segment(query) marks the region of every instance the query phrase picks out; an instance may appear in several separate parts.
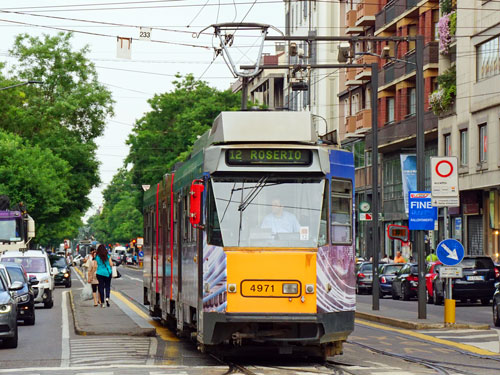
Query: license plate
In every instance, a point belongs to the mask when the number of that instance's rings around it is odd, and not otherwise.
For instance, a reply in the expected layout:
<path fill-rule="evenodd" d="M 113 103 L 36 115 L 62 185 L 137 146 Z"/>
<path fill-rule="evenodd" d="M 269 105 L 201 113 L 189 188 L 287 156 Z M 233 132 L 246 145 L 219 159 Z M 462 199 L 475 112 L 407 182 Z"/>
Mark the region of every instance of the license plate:
<path fill-rule="evenodd" d="M 274 297 L 291 298 L 300 296 L 301 290 L 301 283 L 297 280 L 244 280 L 241 285 L 241 295 L 244 297 Z M 298 292 L 295 294 L 283 294 L 283 284 L 290 284 L 298 284 Z"/>
<path fill-rule="evenodd" d="M 372 280 L 372 276 L 371 275 L 367 275 L 367 277 L 366 275 L 364 279 L 367 280 Z"/>
<path fill-rule="evenodd" d="M 467 276 L 467 280 L 470 281 L 484 280 L 484 276 Z"/>

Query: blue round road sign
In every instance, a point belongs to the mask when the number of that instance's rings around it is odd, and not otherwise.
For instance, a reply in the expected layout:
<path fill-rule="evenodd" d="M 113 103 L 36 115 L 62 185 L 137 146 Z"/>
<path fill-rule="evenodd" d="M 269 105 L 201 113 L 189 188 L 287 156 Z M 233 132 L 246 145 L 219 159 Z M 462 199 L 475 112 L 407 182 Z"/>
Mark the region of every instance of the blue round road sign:
<path fill-rule="evenodd" d="M 439 243 L 436 250 L 436 254 L 440 262 L 448 266 L 453 266 L 459 264 L 463 260 L 464 256 L 464 248 L 462 244 L 458 241 L 454 239 L 446 239 Z"/>

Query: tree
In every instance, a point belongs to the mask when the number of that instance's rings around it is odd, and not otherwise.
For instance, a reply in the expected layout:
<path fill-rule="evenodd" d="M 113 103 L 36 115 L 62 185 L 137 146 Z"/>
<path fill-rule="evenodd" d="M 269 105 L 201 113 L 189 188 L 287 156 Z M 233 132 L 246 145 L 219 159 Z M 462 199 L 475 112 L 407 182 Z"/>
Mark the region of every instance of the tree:
<path fill-rule="evenodd" d="M 0 194 L 8 195 L 12 203 L 23 202 L 31 216 L 36 219 L 37 233 L 37 242 L 45 243 L 52 238 L 51 230 L 54 217 L 58 217 L 62 209 L 68 202 L 70 186 L 67 181 L 70 174 L 70 167 L 68 163 L 47 149 L 34 145 L 18 136 L 0 130 Z M 65 230 L 63 236 L 72 230 Z M 78 222 L 74 228 L 78 229 Z"/>
<path fill-rule="evenodd" d="M 131 181 L 131 174 L 124 167 L 117 172 L 109 186 L 103 192 L 104 204 L 103 209 L 100 215 L 95 215 L 88 220 L 88 224 L 94 237 L 101 242 L 111 243 L 118 242 L 128 242 L 132 239 L 142 235 L 143 228 L 141 211 L 136 208 L 138 201 L 138 193 L 136 188 Z"/>
<path fill-rule="evenodd" d="M 75 232 L 85 211 L 90 207 L 91 203 L 87 197 L 93 187 L 99 185 L 98 162 L 95 154 L 97 147 L 93 139 L 103 134 L 106 118 L 113 114 L 111 93 L 99 82 L 95 67 L 86 56 L 89 51 L 88 46 L 76 51 L 71 46 L 71 34 L 60 33 L 55 36 L 30 37 L 26 34 L 19 35 L 9 53 L 19 61 L 10 71 L 8 81 L 14 83 L 36 80 L 43 81 L 42 85 L 29 85 L 3 91 L 0 97 L 0 128 L 20 136 L 41 149 L 51 150 L 51 154 L 66 162 L 68 170 L 64 184 L 69 189 L 63 189 L 65 196 L 60 198 L 60 206 L 55 212 L 43 211 L 44 218 L 34 217 L 36 222 L 40 219 L 52 225 L 49 237 L 56 243 Z M 32 190 L 38 187 L 25 184 L 19 194 L 23 195 L 25 190 Z M 38 231 L 36 242 L 40 239 Z M 57 195 L 55 190 L 52 194 Z"/>
<path fill-rule="evenodd" d="M 192 75 L 187 75 L 181 80 L 181 76 L 177 75 L 178 80 L 174 81 L 175 89 L 171 92 L 158 95 L 149 100 L 151 111 L 137 121 L 132 133 L 127 142 L 130 146 L 130 152 L 126 160 L 133 164 L 132 173 L 132 182 L 138 186 L 145 184 L 153 184 L 159 181 L 166 172 L 171 170 L 175 163 L 185 159 L 198 136 L 202 134 L 212 126 L 213 121 L 221 111 L 238 110 L 240 103 L 240 96 L 228 90 L 222 91 L 209 87 L 206 82 L 196 81 Z"/>

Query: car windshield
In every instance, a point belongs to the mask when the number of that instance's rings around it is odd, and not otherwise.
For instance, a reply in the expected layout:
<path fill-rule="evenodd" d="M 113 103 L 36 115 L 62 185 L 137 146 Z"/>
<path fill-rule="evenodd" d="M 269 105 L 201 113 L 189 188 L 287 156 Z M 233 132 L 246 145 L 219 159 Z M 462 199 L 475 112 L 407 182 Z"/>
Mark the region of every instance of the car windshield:
<path fill-rule="evenodd" d="M 460 265 L 464 268 L 489 269 L 493 269 L 494 267 L 493 261 L 489 258 L 464 258 L 461 263 Z"/>
<path fill-rule="evenodd" d="M 209 228 L 208 239 L 209 243 L 220 246 L 279 247 L 289 247 L 293 246 L 308 247 L 316 247 L 320 244 L 326 242 L 326 220 L 322 217 L 323 199 L 325 180 L 317 177 L 313 178 L 264 176 L 254 177 L 214 177 L 211 182 L 211 192 L 208 205 L 209 215 Z"/>
<path fill-rule="evenodd" d="M 372 263 L 368 263 L 363 265 L 362 266 L 360 270 L 363 272 L 372 271 L 373 266 Z"/>
<path fill-rule="evenodd" d="M 386 265 L 382 270 L 383 274 L 391 275 L 395 275 L 402 267 L 402 265 Z"/>
<path fill-rule="evenodd" d="M 46 266 L 45 259 L 41 257 L 3 257 L 1 261 L 7 262 L 11 262 L 21 264 L 28 273 L 42 273 L 47 272 Z"/>
<path fill-rule="evenodd" d="M 52 256 L 49 259 L 52 267 L 62 268 L 66 268 L 68 266 L 64 257 Z"/>
<path fill-rule="evenodd" d="M 23 273 L 21 269 L 17 267 L 6 267 L 12 282 L 18 281 L 24 283 L 26 283 L 26 281 Z"/>

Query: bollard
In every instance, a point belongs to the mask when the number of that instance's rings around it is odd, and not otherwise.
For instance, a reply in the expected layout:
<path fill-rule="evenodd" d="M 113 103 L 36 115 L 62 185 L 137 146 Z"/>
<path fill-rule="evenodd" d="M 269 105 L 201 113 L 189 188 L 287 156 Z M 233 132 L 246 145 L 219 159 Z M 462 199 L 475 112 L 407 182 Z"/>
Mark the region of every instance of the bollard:
<path fill-rule="evenodd" d="M 455 310 L 455 305 L 456 301 L 452 299 L 445 299 L 444 304 L 444 320 L 445 324 L 455 324 L 455 317 L 456 319 Z"/>

